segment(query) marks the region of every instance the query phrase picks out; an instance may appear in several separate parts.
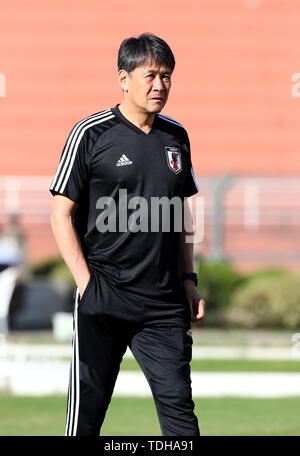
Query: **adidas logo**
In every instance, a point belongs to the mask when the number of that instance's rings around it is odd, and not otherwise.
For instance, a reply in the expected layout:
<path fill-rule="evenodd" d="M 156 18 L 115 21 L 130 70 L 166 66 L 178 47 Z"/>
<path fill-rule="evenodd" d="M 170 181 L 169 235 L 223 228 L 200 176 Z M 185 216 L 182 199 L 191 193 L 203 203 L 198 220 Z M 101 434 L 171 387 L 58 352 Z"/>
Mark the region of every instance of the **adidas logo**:
<path fill-rule="evenodd" d="M 117 166 L 119 166 L 130 165 L 134 163 L 130 160 L 128 158 L 124 153 L 117 162 L 116 165 Z"/>
<path fill-rule="evenodd" d="M 192 329 L 189 329 L 186 333 L 187 335 L 192 336 Z"/>

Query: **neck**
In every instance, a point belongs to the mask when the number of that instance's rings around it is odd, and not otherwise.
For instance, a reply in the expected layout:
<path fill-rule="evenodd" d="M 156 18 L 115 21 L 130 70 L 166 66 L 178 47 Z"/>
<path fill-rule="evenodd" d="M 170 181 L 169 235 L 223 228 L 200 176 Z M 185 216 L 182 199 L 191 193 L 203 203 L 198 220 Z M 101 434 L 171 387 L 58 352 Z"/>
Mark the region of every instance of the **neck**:
<path fill-rule="evenodd" d="M 134 105 L 130 104 L 124 99 L 118 107 L 123 116 L 127 118 L 128 120 L 139 128 L 147 134 L 150 130 L 154 121 L 155 113 L 147 113 L 140 110 Z"/>

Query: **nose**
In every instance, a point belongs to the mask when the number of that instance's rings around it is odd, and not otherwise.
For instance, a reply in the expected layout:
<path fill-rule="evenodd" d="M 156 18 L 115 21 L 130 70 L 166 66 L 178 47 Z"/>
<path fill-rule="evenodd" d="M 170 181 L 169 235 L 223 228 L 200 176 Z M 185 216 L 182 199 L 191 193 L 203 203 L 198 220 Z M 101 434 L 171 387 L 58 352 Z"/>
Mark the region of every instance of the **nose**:
<path fill-rule="evenodd" d="M 155 90 L 160 91 L 160 92 L 165 90 L 165 87 L 163 82 L 160 76 L 160 75 L 157 74 L 154 80 L 153 85 L 153 90 Z"/>

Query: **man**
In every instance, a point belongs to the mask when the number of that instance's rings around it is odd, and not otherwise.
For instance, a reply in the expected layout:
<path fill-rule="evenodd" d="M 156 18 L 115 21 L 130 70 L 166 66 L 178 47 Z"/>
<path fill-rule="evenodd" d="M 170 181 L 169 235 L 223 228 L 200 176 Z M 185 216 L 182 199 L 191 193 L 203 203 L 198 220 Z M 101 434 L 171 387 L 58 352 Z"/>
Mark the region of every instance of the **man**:
<path fill-rule="evenodd" d="M 73 127 L 63 150 L 58 168 L 49 190 L 54 195 L 51 224 L 59 249 L 76 282 L 74 316 L 73 354 L 70 373 L 67 414 L 66 435 L 99 435 L 112 394 L 124 353 L 129 346 L 145 375 L 152 390 L 163 435 L 200 435 L 191 394 L 190 362 L 192 351 L 191 322 L 203 318 L 205 302 L 198 293 L 195 285 L 196 276 L 193 272 L 193 245 L 185 242 L 186 228 L 176 229 L 182 216 L 185 199 L 198 191 L 193 175 L 188 136 L 184 128 L 176 121 L 160 114 L 168 98 L 175 61 L 171 49 L 162 39 L 150 34 L 143 34 L 139 37 L 124 40 L 120 47 L 118 57 L 118 79 L 123 92 L 123 102 L 113 108 L 94 114 L 79 122 Z M 180 201 L 181 212 L 178 217 L 178 204 L 165 204 L 163 221 L 158 217 L 163 199 Z"/>

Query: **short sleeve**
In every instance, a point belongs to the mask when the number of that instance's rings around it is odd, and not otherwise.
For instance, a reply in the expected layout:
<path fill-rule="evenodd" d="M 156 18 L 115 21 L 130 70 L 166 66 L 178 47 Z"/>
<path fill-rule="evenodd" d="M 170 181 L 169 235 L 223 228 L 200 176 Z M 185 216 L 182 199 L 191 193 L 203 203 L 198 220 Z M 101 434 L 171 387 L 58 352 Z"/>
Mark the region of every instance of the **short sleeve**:
<path fill-rule="evenodd" d="M 183 197 L 188 197 L 198 193 L 199 190 L 194 173 L 191 159 L 190 144 L 188 136 L 186 132 L 185 138 L 185 142 L 187 151 L 187 169 L 183 190 Z"/>
<path fill-rule="evenodd" d="M 88 132 L 76 124 L 71 131 L 68 137 L 62 152 L 56 173 L 48 190 L 54 195 L 58 193 L 62 194 L 78 204 L 86 188 L 88 173 L 88 165 L 89 149 Z"/>

